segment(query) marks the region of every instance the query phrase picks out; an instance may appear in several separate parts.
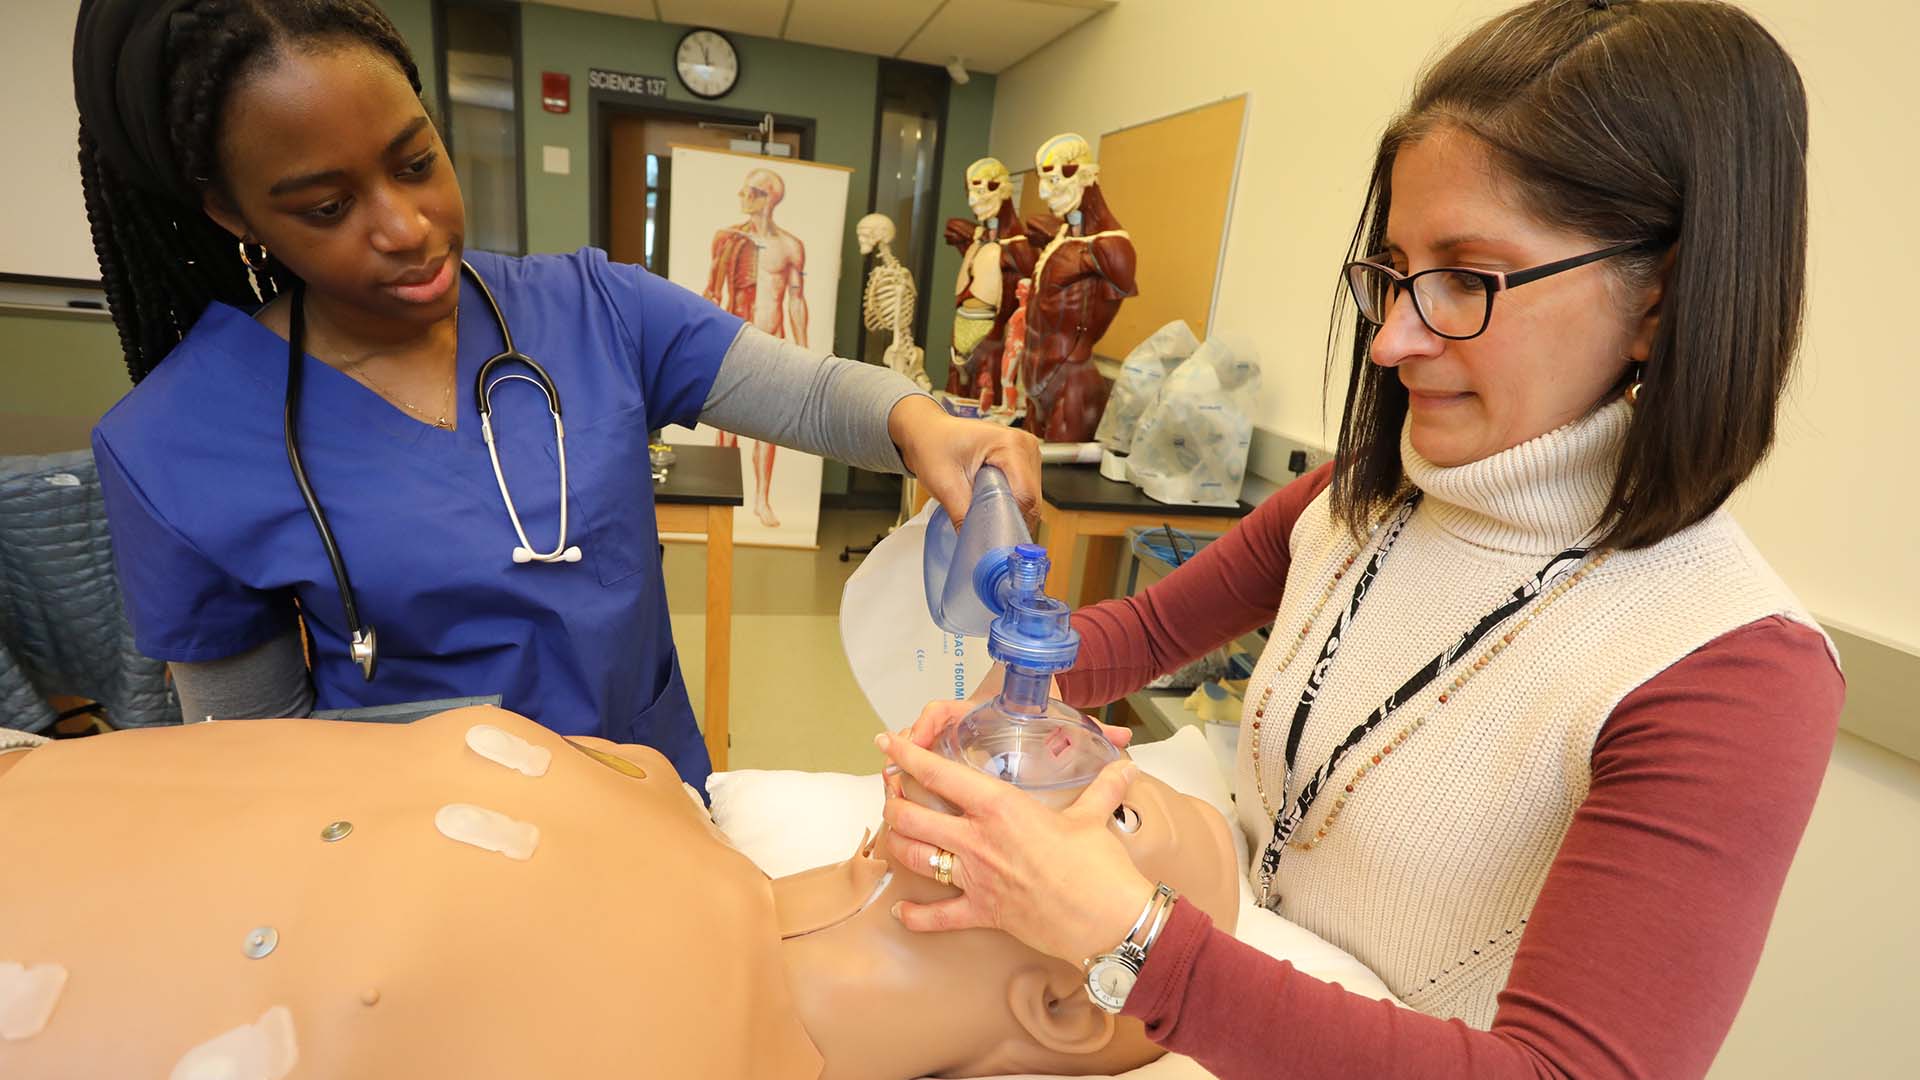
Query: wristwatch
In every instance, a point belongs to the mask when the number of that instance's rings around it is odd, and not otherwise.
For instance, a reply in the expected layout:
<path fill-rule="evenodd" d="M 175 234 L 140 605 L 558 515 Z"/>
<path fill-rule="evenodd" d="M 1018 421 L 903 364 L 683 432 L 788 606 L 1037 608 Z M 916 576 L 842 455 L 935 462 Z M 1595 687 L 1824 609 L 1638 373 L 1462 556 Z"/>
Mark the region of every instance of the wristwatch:
<path fill-rule="evenodd" d="M 1177 894 L 1170 886 L 1160 882 L 1126 937 L 1115 949 L 1083 961 L 1087 971 L 1086 986 L 1090 999 L 1104 1011 L 1117 1014 L 1122 1010 L 1144 966 L 1149 952 L 1170 916 Z"/>

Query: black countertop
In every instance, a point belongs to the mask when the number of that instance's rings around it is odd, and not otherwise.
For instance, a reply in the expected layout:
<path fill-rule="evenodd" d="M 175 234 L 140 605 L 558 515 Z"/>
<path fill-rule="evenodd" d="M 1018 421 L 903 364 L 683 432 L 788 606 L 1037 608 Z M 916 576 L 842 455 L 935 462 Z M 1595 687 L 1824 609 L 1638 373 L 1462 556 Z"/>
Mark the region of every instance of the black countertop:
<path fill-rule="evenodd" d="M 654 497 L 657 504 L 740 506 L 744 504 L 739 447 L 710 447 L 675 445 L 677 460 L 670 466 L 666 481 L 654 483 Z"/>

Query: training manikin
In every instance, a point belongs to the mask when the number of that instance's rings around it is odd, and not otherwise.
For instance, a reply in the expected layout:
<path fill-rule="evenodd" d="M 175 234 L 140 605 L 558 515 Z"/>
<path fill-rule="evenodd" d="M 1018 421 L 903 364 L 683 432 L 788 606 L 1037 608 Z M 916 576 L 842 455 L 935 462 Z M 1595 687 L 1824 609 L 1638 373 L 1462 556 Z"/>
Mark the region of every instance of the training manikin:
<path fill-rule="evenodd" d="M 775 338 L 784 338 L 804 348 L 809 346 L 809 310 L 805 294 L 805 248 L 799 238 L 774 222 L 774 212 L 785 196 L 784 179 L 766 167 L 748 170 L 737 195 L 745 217 L 739 224 L 717 230 L 712 241 L 709 280 L 703 296 Z M 774 443 L 760 439 L 752 452 L 755 483 L 753 511 L 764 527 L 778 528 L 779 522 L 771 507 L 771 476 L 776 450 Z M 738 446 L 738 435 L 720 431 L 715 442 L 723 446 Z"/>
<path fill-rule="evenodd" d="M 956 308 L 947 392 L 962 397 L 978 398 L 983 408 L 993 407 L 1000 398 L 999 387 L 1002 356 L 1007 343 L 1007 324 L 1015 309 L 1015 284 L 1032 273 L 1036 249 L 1020 231 L 1011 198 L 1009 170 L 997 159 L 989 157 L 974 161 L 966 170 L 967 196 L 973 220 L 954 218 L 946 223 L 945 240 L 962 254 L 956 289 Z"/>
<path fill-rule="evenodd" d="M 867 280 L 863 306 L 864 325 L 869 332 L 888 332 L 891 340 L 882 356 L 887 367 L 910 378 L 923 390 L 930 389 L 930 382 L 924 370 L 924 351 L 913 342 L 913 321 L 917 296 L 911 273 L 891 252 L 890 244 L 896 234 L 892 220 L 882 214 L 874 213 L 862 217 L 856 226 L 856 236 L 862 256 L 878 252 L 876 263 Z"/>
<path fill-rule="evenodd" d="M 0 867 L 0 1077 L 279 1077 L 870 1078 L 1124 1071 L 1158 1055 L 1133 1020 L 1111 1018 L 1088 1001 L 1079 967 L 1046 958 L 996 931 L 914 935 L 888 913 L 895 900 L 937 900 L 953 890 L 884 861 L 885 844 L 848 836 L 849 861 L 771 882 L 719 836 L 662 755 L 643 747 L 561 737 L 511 712 L 470 707 L 404 725 L 283 720 L 229 721 L 120 732 L 0 756 Z M 1238 892 L 1228 828 L 1216 812 L 1143 776 L 1127 798 L 1140 827 L 1122 838 L 1143 870 L 1230 922 Z"/>
<path fill-rule="evenodd" d="M 1021 379 L 1027 398 L 1027 428 L 1046 441 L 1082 442 L 1093 438 L 1110 388 L 1092 361 L 1093 348 L 1111 324 L 1123 300 L 1136 293 L 1136 254 L 1129 238 L 1107 206 L 1097 181 L 1098 167 L 1088 143 L 1078 134 L 1061 134 L 1046 141 L 1034 155 L 1040 196 L 1051 212 L 1028 221 L 1030 242 L 1043 246 L 1036 260 Z"/>

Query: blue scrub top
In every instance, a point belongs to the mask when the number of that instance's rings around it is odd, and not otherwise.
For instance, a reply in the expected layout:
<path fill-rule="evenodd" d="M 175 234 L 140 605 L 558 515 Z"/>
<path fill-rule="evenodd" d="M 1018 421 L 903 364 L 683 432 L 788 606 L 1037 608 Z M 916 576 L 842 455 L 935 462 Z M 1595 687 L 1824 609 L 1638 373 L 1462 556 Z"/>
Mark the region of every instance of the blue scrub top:
<path fill-rule="evenodd" d="M 457 359 L 457 430 L 438 429 L 415 420 L 345 373 L 307 356 L 298 431 L 303 461 L 350 573 L 361 620 L 377 630 L 380 666 L 371 683 L 349 659 L 343 608 L 319 538 L 292 477 L 282 439 L 287 343 L 244 311 L 213 303 L 179 346 L 101 420 L 92 436 L 126 608 L 141 652 L 164 661 L 205 661 L 235 656 L 293 629 L 296 597 L 316 646 L 317 709 L 498 693 L 506 706 L 564 734 L 647 744 L 666 754 L 687 782 L 703 789 L 711 763 L 695 723 L 671 637 L 657 542 L 647 445 L 650 429 L 695 422 L 742 321 L 686 290 L 588 247 L 571 255 L 510 258 L 475 251 L 466 256 L 497 297 L 518 348 L 549 370 L 560 396 L 567 437 L 568 542 L 584 549 L 580 563 L 512 563 L 516 543 L 481 434 L 472 385 L 479 366 L 505 347 L 480 295 L 464 280 Z M 552 422 L 536 386 L 510 379 L 492 392 L 493 426 L 503 471 L 532 546 L 551 551 L 558 529 L 559 473 Z"/>

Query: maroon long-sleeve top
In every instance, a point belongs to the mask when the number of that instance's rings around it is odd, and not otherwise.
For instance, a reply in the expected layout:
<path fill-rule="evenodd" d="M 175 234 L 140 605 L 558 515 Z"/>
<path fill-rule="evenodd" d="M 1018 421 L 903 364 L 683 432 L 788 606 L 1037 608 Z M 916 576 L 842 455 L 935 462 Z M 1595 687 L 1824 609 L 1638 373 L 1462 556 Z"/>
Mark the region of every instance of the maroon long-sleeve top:
<path fill-rule="evenodd" d="M 1311 978 L 1223 933 L 1192 905 L 1179 903 L 1126 1005 L 1159 1044 L 1194 1058 L 1222 1079 L 1416 1076 L 1446 1080 L 1564 1077 L 1672 1079 L 1705 1075 L 1746 995 L 1788 867 L 1809 817 L 1832 747 L 1845 686 L 1820 633 L 1801 624 L 1774 616 L 1733 630 L 1692 653 L 1621 700 L 1594 742 L 1590 793 L 1576 813 L 1530 917 L 1489 1031 L 1374 1001 Z M 1082 641 L 1079 663 L 1058 681 L 1065 700 L 1084 707 L 1107 702 L 1275 617 L 1289 569 L 1294 522 L 1331 479 L 1325 467 L 1289 485 L 1175 572 L 1136 596 L 1095 605 L 1073 616 Z"/>

